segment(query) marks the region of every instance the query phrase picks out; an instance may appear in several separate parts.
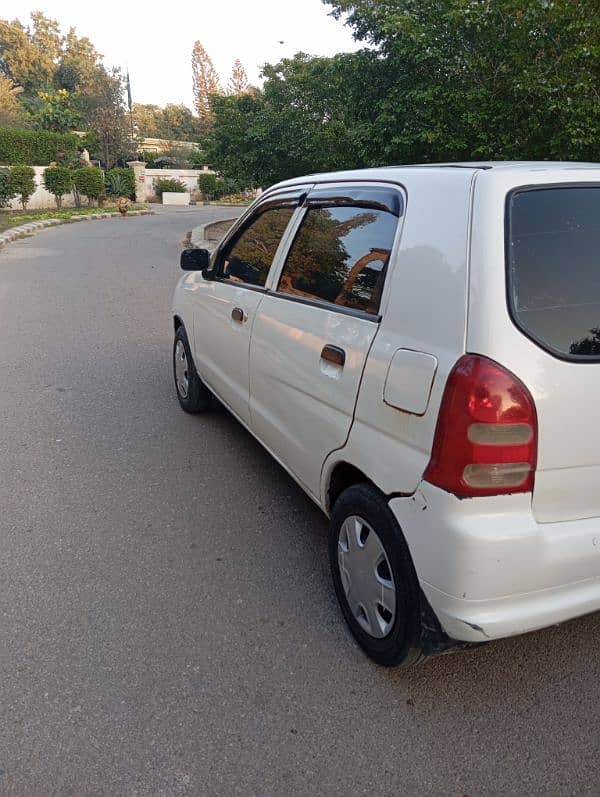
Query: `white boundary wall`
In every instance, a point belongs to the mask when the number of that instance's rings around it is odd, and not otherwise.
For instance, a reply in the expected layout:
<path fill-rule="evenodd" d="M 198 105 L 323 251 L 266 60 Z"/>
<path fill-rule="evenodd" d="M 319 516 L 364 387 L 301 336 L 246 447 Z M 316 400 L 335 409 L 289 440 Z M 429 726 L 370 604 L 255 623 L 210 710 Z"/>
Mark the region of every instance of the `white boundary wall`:
<path fill-rule="evenodd" d="M 44 188 L 42 180 L 42 176 L 47 166 L 34 166 L 36 189 L 34 193 L 30 198 L 27 205 L 27 209 L 56 209 L 56 203 L 53 195 Z M 72 193 L 63 196 L 62 207 L 75 207 L 75 202 Z M 12 201 L 9 207 L 13 209 L 21 209 L 21 204 L 18 198 Z M 87 205 L 87 200 L 83 197 L 82 204 Z"/>
<path fill-rule="evenodd" d="M 182 181 L 192 196 L 197 195 L 199 192 L 197 180 L 199 175 L 204 173 L 213 174 L 214 172 L 207 167 L 201 170 L 197 169 L 182 169 L 178 168 L 162 169 L 147 169 L 146 164 L 142 161 L 133 161 L 128 163 L 135 173 L 136 179 L 136 196 L 138 202 L 143 202 L 154 195 L 154 188 L 156 180 L 161 179 L 176 179 Z"/>
<path fill-rule="evenodd" d="M 149 197 L 154 196 L 154 184 L 157 179 L 177 179 L 184 183 L 192 196 L 198 195 L 198 176 L 203 173 L 215 173 L 207 167 L 201 170 L 195 169 L 146 169 L 144 162 L 133 161 L 129 165 L 135 173 L 136 181 L 136 197 L 138 202 L 144 202 Z M 56 209 L 55 198 L 43 186 L 42 176 L 45 170 L 46 166 L 34 166 L 36 189 L 29 201 L 26 209 Z M 75 207 L 75 201 L 72 193 L 63 196 L 62 207 Z M 21 209 L 19 199 L 14 199 L 9 206 L 13 209 Z M 87 205 L 87 200 L 82 197 L 82 205 Z"/>

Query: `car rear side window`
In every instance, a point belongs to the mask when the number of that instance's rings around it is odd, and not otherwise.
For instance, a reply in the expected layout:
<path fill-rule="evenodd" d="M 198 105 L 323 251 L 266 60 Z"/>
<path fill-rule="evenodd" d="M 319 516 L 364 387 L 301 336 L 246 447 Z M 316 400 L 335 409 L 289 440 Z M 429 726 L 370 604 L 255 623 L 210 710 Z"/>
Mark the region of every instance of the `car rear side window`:
<path fill-rule="evenodd" d="M 544 348 L 561 357 L 575 360 L 600 359 L 600 187 L 569 186 L 516 191 L 509 199 L 507 241 L 509 294 L 509 303 L 514 322 L 530 337 Z"/>
<path fill-rule="evenodd" d="M 221 278 L 233 282 L 259 286 L 264 286 L 279 244 L 295 210 L 294 206 L 270 208 L 261 213 L 250 222 L 234 241 L 227 246 L 222 259 Z"/>
<path fill-rule="evenodd" d="M 332 206 L 309 207 L 288 254 L 279 282 L 278 291 L 296 296 L 324 301 L 373 314 L 378 313 L 385 274 L 398 222 L 396 215 L 385 210 L 368 207 Z"/>

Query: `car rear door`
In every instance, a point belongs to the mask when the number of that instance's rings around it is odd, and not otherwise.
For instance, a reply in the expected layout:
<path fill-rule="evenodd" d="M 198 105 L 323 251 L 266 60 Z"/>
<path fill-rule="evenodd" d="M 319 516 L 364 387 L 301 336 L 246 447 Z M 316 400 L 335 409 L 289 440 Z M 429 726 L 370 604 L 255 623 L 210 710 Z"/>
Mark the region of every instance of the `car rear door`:
<path fill-rule="evenodd" d="M 540 523 L 600 516 L 600 426 L 598 422 L 598 400 L 600 396 L 600 185 L 583 184 L 539 186 L 513 191 L 508 200 L 508 260 L 509 308 L 513 321 L 524 336 L 522 362 L 529 364 L 524 373 L 529 378 L 536 402 L 539 432 L 538 460 L 533 497 L 533 512 Z"/>
<path fill-rule="evenodd" d="M 554 523 L 600 517 L 600 427 L 597 421 L 600 373 L 600 170 L 584 165 L 570 166 L 529 169 L 492 169 L 478 175 L 474 196 L 470 265 L 467 352 L 484 354 L 507 368 L 526 384 L 534 401 L 537 415 L 537 460 L 532 500 L 532 512 L 538 523 Z M 565 546 L 569 546 L 569 526 L 565 523 Z M 589 549 L 590 557 L 595 555 L 596 542 Z"/>
<path fill-rule="evenodd" d="M 252 429 L 313 496 L 319 497 L 321 468 L 328 454 L 344 445 L 350 429 L 361 378 L 368 353 L 378 329 L 380 302 L 388 263 L 403 207 L 403 196 L 398 188 L 373 184 L 321 184 L 309 193 L 294 227 L 284 261 L 258 308 L 253 328 L 250 351 L 250 409 Z"/>
<path fill-rule="evenodd" d="M 250 215 L 246 216 L 225 240 L 215 255 L 210 279 L 203 279 L 195 283 L 194 304 L 194 360 L 200 376 L 224 403 L 245 423 L 249 424 L 249 350 L 252 325 L 258 308 L 265 294 L 268 275 L 289 225 L 307 189 L 300 188 L 270 196 L 257 206 Z"/>

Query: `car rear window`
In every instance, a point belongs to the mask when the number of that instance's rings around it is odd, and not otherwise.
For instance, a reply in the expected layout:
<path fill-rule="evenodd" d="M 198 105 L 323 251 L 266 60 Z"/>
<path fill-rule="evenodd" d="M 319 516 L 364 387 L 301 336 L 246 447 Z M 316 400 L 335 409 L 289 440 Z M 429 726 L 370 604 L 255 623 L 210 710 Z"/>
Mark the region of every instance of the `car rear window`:
<path fill-rule="evenodd" d="M 600 359 L 600 186 L 580 186 L 519 190 L 513 193 L 508 201 L 508 233 L 507 237 L 509 304 L 514 321 L 527 335 L 544 348 L 561 357 L 575 360 Z"/>
<path fill-rule="evenodd" d="M 385 274 L 398 222 L 397 216 L 390 212 L 372 207 L 328 206 L 310 208 L 290 249 L 278 286 L 279 292 L 327 302 L 348 308 L 374 314 L 378 312 Z"/>

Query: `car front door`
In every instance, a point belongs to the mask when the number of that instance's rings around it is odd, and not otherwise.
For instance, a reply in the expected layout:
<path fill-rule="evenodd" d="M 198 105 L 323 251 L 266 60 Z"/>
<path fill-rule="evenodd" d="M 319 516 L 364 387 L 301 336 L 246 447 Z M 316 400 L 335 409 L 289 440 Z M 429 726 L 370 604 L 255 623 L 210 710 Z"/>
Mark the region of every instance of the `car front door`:
<path fill-rule="evenodd" d="M 194 308 L 194 360 L 200 376 L 216 395 L 245 423 L 249 424 L 249 348 L 251 331 L 256 312 L 264 296 L 270 269 L 302 195 L 299 190 L 271 198 L 258 206 L 250 216 L 244 219 L 220 247 L 216 254 L 209 279 L 203 279 L 195 283 Z"/>
<path fill-rule="evenodd" d="M 380 301 L 387 267 L 403 206 L 403 195 L 393 187 L 370 185 L 320 185 L 311 191 L 294 226 L 295 234 L 272 286 L 258 308 L 253 328 L 250 355 L 250 408 L 252 429 L 315 498 L 319 498 L 321 468 L 329 453 L 343 446 L 349 433 L 362 374 L 368 353 L 378 329 Z"/>

